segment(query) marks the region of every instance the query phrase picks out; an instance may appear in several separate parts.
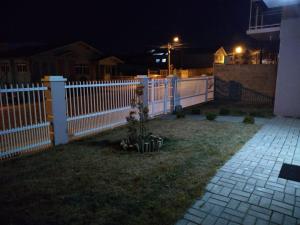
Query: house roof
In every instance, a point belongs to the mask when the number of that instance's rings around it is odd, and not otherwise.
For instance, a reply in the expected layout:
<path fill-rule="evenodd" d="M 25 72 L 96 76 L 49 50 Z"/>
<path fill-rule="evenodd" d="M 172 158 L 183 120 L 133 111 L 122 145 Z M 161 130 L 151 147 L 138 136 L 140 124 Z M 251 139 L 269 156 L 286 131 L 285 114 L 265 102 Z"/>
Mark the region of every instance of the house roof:
<path fill-rule="evenodd" d="M 82 41 L 75 41 L 77 42 L 67 43 L 54 43 L 48 44 L 36 42 L 26 43 L 6 43 L 0 44 L 0 58 L 11 58 L 28 57 L 41 54 L 50 51 L 57 49 L 74 45 L 81 45 L 89 49 L 95 53 L 99 55 L 99 58 L 103 58 L 103 53 L 98 50 L 90 45 Z M 62 55 L 66 52 L 61 52 Z"/>

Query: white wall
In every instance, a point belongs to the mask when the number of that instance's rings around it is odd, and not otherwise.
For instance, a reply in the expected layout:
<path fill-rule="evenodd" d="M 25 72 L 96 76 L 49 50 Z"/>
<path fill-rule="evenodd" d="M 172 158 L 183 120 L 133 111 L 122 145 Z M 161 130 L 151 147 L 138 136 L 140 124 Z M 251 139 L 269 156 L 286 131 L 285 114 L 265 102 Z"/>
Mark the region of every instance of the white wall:
<path fill-rule="evenodd" d="M 279 116 L 285 116 L 300 117 L 300 15 L 296 12 L 298 7 L 295 7 L 296 10 L 285 9 L 282 21 L 281 28 L 281 37 L 278 72 L 276 88 L 275 105 L 275 114 Z"/>

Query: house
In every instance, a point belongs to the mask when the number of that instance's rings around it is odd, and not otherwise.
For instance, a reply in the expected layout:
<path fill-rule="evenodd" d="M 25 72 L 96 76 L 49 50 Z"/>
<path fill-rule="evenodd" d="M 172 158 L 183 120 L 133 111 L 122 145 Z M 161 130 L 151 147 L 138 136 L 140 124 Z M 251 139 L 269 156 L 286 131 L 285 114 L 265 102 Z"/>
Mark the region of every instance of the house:
<path fill-rule="evenodd" d="M 269 41 L 278 40 L 280 41 L 279 59 L 277 77 L 275 99 L 274 113 L 279 116 L 283 116 L 300 117 L 300 106 L 299 102 L 300 92 L 300 65 L 299 61 L 300 47 L 300 0 L 287 0 L 283 1 L 271 0 L 252 0 L 251 4 L 249 24 L 249 28 L 247 34 L 258 40 L 265 40 Z"/>
<path fill-rule="evenodd" d="M 225 64 L 225 59 L 226 59 L 228 55 L 224 48 L 225 47 L 221 47 L 215 52 L 214 57 L 214 64 Z"/>
<path fill-rule="evenodd" d="M 4 44 L 0 45 L 0 74 L 1 82 L 21 82 L 40 81 L 40 79 L 46 75 L 53 74 L 60 74 L 72 81 L 103 79 L 112 79 L 120 75 L 119 66 L 124 63 L 122 60 L 114 56 L 107 56 L 92 46 L 81 41 L 71 43 L 62 45 L 47 45 L 40 43 L 14 44 Z"/>
<path fill-rule="evenodd" d="M 237 45 L 237 46 L 225 49 L 223 46 L 221 47 L 215 52 L 214 57 L 214 64 L 218 65 L 223 64 L 277 64 L 277 51 L 264 50 L 264 51 L 254 48 L 255 49 L 248 48 L 244 46 Z"/>

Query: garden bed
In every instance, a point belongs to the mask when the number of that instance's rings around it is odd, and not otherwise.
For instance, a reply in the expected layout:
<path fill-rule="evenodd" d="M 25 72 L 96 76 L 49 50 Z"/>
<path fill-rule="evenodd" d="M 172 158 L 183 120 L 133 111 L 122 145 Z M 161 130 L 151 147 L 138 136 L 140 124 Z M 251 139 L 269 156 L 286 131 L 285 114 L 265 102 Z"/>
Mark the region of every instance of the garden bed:
<path fill-rule="evenodd" d="M 165 138 L 165 144 L 160 152 L 140 154 L 135 152 L 127 152 L 119 150 L 117 143 L 127 135 L 125 127 L 116 129 L 91 138 L 56 147 L 45 152 L 27 156 L 12 160 L 1 162 L 0 172 L 1 176 L 0 195 L 0 216 L 3 224 L 77 224 L 124 225 L 170 225 L 175 223 L 196 198 L 201 196 L 206 184 L 216 171 L 222 165 L 250 138 L 258 131 L 259 126 L 234 123 L 223 123 L 204 121 L 197 121 L 186 118 L 178 120 L 164 120 L 158 119 L 148 122 L 152 132 Z"/>

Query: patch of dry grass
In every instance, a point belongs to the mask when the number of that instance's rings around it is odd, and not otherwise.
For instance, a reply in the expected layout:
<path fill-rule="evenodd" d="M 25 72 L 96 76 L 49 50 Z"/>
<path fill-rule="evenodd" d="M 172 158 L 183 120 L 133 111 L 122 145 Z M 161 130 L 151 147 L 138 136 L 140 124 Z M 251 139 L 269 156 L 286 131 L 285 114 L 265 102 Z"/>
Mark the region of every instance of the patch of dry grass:
<path fill-rule="evenodd" d="M 152 132 L 166 138 L 165 145 L 160 153 L 142 154 L 120 151 L 114 146 L 106 146 L 107 140 L 111 143 L 117 143 L 127 133 L 125 128 L 119 128 L 94 137 L 54 148 L 46 152 L 30 156 L 25 156 L 18 159 L 1 163 L 0 208 L 0 216 L 3 224 L 76 224 L 125 225 L 163 225 L 174 224 L 197 197 L 201 195 L 206 184 L 220 166 L 244 144 L 260 128 L 255 125 L 251 125 L 197 121 L 189 119 L 171 120 L 157 120 L 150 121 L 149 126 Z"/>

